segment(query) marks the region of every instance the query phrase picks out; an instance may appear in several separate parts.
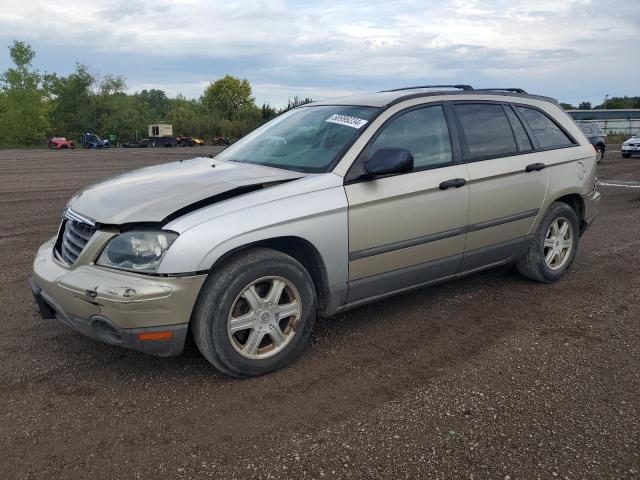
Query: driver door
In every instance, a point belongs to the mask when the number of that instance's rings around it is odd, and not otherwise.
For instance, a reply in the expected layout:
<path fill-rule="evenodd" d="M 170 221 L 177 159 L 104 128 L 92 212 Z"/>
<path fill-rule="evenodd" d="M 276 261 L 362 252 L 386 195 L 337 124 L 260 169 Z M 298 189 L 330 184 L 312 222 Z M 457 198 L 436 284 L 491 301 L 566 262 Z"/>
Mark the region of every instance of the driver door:
<path fill-rule="evenodd" d="M 349 280 L 348 303 L 382 296 L 456 275 L 464 251 L 469 205 L 469 174 L 466 166 L 456 162 L 447 119 L 442 105 L 429 105 L 402 111 L 392 117 L 383 125 L 357 159 L 347 177 L 345 188 L 349 205 Z M 371 179 L 362 177 L 365 161 L 381 148 L 401 148 L 409 150 L 414 158 L 414 169 L 406 173 Z"/>

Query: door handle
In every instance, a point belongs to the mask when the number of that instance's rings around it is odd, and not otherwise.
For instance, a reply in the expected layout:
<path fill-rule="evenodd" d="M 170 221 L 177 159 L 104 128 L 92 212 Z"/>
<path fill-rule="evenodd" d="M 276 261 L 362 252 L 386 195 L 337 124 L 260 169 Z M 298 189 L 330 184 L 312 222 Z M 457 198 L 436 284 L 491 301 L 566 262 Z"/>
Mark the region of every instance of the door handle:
<path fill-rule="evenodd" d="M 544 163 L 533 163 L 528 165 L 527 165 L 525 169 L 526 172 L 539 171 L 547 167 L 546 166 Z"/>
<path fill-rule="evenodd" d="M 459 188 L 463 186 L 467 183 L 465 179 L 461 178 L 458 178 L 445 181 L 444 181 L 438 185 L 441 190 L 445 190 L 451 188 Z"/>

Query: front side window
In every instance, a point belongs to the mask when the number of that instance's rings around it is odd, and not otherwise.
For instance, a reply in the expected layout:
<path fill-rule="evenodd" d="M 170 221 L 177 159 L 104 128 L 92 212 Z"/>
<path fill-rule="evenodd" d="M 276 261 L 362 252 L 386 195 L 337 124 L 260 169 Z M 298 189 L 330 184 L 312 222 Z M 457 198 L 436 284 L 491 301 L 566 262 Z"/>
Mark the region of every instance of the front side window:
<path fill-rule="evenodd" d="M 446 120 L 441 106 L 433 106 L 418 109 L 402 114 L 394 119 L 385 127 L 372 144 L 367 147 L 365 155 L 368 158 L 378 150 L 385 148 L 400 148 L 409 150 L 414 158 L 414 169 L 421 169 L 446 164 L 452 162 L 452 155 L 451 144 Z"/>
<path fill-rule="evenodd" d="M 518 151 L 513 132 L 502 106 L 498 104 L 458 104 L 454 106 L 462 129 L 462 134 L 465 140 L 463 144 L 464 156 L 465 160 L 475 160 L 490 157 L 513 154 Z"/>
<path fill-rule="evenodd" d="M 330 171 L 342 150 L 363 130 L 379 109 L 374 107 L 354 106 L 310 106 L 295 109 L 280 115 L 221 152 L 216 158 L 222 160 L 256 164 L 303 172 L 318 173 Z"/>
<path fill-rule="evenodd" d="M 546 115 L 538 110 L 529 107 L 517 106 L 518 109 L 531 129 L 541 148 L 545 149 L 566 147 L 573 145 L 573 141 Z"/>

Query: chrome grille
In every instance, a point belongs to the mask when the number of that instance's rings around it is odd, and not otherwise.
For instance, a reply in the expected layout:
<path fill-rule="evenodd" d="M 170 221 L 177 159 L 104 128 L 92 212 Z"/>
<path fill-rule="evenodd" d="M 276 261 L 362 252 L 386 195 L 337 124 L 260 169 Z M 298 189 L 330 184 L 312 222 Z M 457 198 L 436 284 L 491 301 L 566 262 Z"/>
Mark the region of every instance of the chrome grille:
<path fill-rule="evenodd" d="M 65 219 L 60 231 L 60 236 L 58 240 L 56 249 L 58 254 L 66 263 L 70 265 L 74 264 L 78 257 L 85 247 L 88 242 L 96 231 L 95 226 L 73 218 L 68 218 L 72 215 L 65 213 Z"/>

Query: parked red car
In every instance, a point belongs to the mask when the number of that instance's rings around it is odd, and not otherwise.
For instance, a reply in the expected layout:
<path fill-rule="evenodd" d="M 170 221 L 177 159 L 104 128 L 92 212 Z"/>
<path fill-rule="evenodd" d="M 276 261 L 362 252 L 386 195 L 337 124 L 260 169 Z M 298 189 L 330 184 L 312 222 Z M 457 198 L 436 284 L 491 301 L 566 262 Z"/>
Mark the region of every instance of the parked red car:
<path fill-rule="evenodd" d="M 64 137 L 53 137 L 48 140 L 48 144 L 49 148 L 61 150 L 59 149 L 65 149 L 69 148 L 71 149 L 75 149 L 75 144 L 73 140 L 68 140 Z"/>

